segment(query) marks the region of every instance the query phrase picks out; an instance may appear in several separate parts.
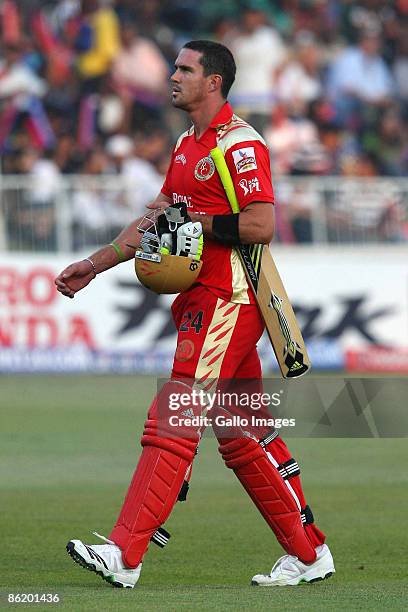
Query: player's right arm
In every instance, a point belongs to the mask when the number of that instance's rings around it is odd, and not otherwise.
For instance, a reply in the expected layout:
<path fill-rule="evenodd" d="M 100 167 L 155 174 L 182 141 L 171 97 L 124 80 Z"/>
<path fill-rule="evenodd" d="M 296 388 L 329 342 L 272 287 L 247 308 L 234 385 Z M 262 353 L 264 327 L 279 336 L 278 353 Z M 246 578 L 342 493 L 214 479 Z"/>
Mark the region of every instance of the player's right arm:
<path fill-rule="evenodd" d="M 76 293 L 88 285 L 96 275 L 109 269 L 124 261 L 128 261 L 134 257 L 135 250 L 140 246 L 141 236 L 137 228 L 143 218 L 141 217 L 122 230 L 113 242 L 116 247 L 111 244 L 103 247 L 90 255 L 88 258 L 72 263 L 66 268 L 56 277 L 55 282 L 58 291 L 69 298 L 73 298 Z M 152 204 L 155 210 L 160 214 L 161 209 L 166 208 L 171 202 L 170 198 L 161 191 Z"/>

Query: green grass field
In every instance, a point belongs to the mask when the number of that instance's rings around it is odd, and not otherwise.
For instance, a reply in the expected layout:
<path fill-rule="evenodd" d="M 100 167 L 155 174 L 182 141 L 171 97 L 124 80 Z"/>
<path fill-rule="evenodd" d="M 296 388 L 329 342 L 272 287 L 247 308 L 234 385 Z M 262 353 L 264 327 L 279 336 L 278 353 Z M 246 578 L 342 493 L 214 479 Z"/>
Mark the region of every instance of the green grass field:
<path fill-rule="evenodd" d="M 249 586 L 253 573 L 266 572 L 283 552 L 230 470 L 224 467 L 212 438 L 204 438 L 194 468 L 188 502 L 178 505 L 166 525 L 173 537 L 164 551 L 152 545 L 147 553 L 140 582 L 134 590 L 114 589 L 95 575 L 75 565 L 65 552 L 66 542 L 73 537 L 96 543 L 92 530 L 108 535 L 120 505 L 140 450 L 139 439 L 144 416 L 155 387 L 154 379 L 135 377 L 18 377 L 0 378 L 1 456 L 2 561 L 0 606 L 6 606 L 6 593 L 57 593 L 62 597 L 61 610 L 283 610 L 405 610 L 407 606 L 406 515 L 408 504 L 407 446 L 405 439 L 291 439 L 290 447 L 303 469 L 303 481 L 308 499 L 335 557 L 337 574 L 328 581 L 297 587 L 263 589 Z M 13 605 L 17 609 L 51 609 L 54 605 Z"/>

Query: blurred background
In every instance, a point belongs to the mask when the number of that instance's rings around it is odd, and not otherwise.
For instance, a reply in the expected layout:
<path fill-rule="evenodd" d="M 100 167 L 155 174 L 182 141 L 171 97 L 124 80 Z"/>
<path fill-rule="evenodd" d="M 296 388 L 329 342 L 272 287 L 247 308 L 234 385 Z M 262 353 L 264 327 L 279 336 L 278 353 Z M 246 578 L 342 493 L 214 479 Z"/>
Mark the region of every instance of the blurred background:
<path fill-rule="evenodd" d="M 188 125 L 186 115 L 170 107 L 169 77 L 180 46 L 192 38 L 210 38 L 228 45 L 237 61 L 237 77 L 229 98 L 237 114 L 250 121 L 263 136 L 270 150 L 276 202 L 276 236 L 271 246 L 303 328 L 315 369 L 355 372 L 408 373 L 408 179 L 408 2 L 369 0 L 201 0 L 29 0 L 0 0 L 0 372 L 110 372 L 152 374 L 169 371 L 176 338 L 168 309 L 173 297 L 150 294 L 137 284 L 131 262 L 104 274 L 71 302 L 55 292 L 52 278 L 66 265 L 111 240 L 123 226 L 144 212 L 144 207 L 160 190 L 174 141 Z M 266 372 L 276 368 L 269 344 L 264 339 L 259 346 Z"/>

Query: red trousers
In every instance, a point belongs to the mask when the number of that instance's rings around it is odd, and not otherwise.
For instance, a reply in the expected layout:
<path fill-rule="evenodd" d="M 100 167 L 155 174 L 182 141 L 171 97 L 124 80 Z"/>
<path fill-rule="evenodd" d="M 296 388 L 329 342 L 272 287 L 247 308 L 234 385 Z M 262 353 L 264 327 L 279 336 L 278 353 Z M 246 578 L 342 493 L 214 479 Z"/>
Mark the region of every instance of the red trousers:
<path fill-rule="evenodd" d="M 251 388 L 262 389 L 262 372 L 256 345 L 264 330 L 263 322 L 256 305 L 225 302 L 203 287 L 197 286 L 178 296 L 172 306 L 173 319 L 179 332 L 171 377 L 173 381 L 191 381 L 214 392 L 217 387 L 239 384 L 240 379 L 248 381 Z M 309 562 L 313 560 L 314 548 L 322 544 L 326 537 L 315 525 L 302 490 L 298 467 L 280 436 L 275 432 L 249 430 L 245 432 L 237 427 L 224 432 L 214 427 L 226 465 L 234 470 L 237 476 L 287 552 Z M 156 397 L 150 409 L 142 439 L 143 451 L 117 522 L 110 536 L 122 549 L 124 561 L 129 567 L 135 567 L 141 560 L 147 549 L 151 535 L 166 520 L 176 501 L 185 477 L 189 473 L 199 439 L 195 431 L 191 435 L 167 436 L 158 427 L 158 402 Z M 229 414 L 243 414 L 239 408 L 229 405 L 216 407 Z M 303 524 L 299 532 L 300 516 Z"/>

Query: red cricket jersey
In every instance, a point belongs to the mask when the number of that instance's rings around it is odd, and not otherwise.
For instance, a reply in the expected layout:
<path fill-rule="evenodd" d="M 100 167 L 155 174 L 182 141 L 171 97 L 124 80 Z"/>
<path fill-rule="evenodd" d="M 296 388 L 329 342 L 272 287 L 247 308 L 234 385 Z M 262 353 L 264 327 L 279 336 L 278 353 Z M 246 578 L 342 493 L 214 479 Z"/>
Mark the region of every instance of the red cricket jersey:
<path fill-rule="evenodd" d="M 268 149 L 262 137 L 247 123 L 234 114 L 230 105 L 227 101 L 214 118 L 205 133 L 197 141 L 193 126 L 180 136 L 173 151 L 169 168 L 161 191 L 175 203 L 184 201 L 192 212 L 200 212 L 208 214 L 231 214 L 231 209 L 210 153 L 211 149 L 218 145 L 223 152 L 231 174 L 241 211 L 252 202 L 274 202 Z M 254 303 L 254 297 L 248 286 L 243 268 L 235 249 L 205 237 L 203 255 L 203 266 L 196 283 L 203 285 L 220 298 L 235 303 Z"/>

